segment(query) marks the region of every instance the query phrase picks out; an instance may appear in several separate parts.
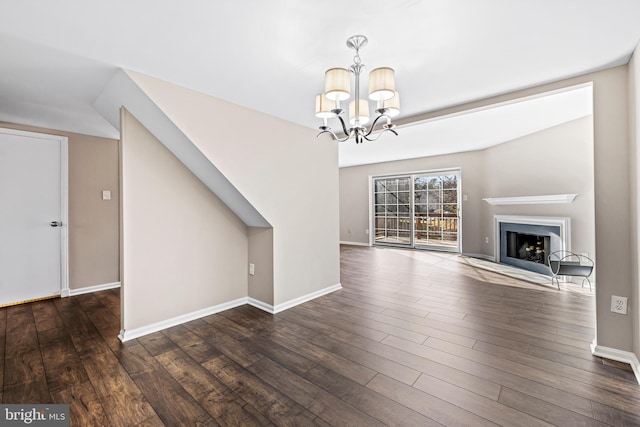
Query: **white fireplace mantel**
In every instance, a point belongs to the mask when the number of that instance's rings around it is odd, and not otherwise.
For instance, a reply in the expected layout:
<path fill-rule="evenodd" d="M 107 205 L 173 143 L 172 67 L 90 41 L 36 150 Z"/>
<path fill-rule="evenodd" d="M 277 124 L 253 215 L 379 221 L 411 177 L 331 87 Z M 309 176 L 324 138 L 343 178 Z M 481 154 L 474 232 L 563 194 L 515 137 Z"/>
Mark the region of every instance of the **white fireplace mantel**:
<path fill-rule="evenodd" d="M 533 204 L 547 204 L 568 203 L 572 203 L 579 194 L 558 194 L 556 195 L 523 196 L 511 197 L 483 198 L 483 200 L 492 205 L 510 205 Z"/>

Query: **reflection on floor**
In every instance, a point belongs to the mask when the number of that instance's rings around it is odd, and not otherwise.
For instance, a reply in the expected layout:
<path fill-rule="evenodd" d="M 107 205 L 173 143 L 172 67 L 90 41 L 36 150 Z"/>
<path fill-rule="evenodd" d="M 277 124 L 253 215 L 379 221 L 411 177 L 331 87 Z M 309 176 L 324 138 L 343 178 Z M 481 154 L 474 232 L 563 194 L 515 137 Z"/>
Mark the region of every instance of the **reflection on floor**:
<path fill-rule="evenodd" d="M 483 281 L 483 271 L 495 273 L 505 276 L 505 280 L 496 280 L 496 277 L 491 277 L 490 282 L 511 286 L 542 290 L 557 291 L 557 287 L 551 284 L 551 277 L 521 269 L 508 265 L 496 263 L 488 260 L 457 254 L 442 252 L 388 248 L 388 250 L 392 250 L 404 255 L 428 262 L 433 262 L 434 256 L 438 259 L 450 261 L 451 268 L 458 272 L 463 268 L 468 267 L 467 275 Z M 581 287 L 580 280 L 576 283 L 568 282 L 560 284 L 562 290 L 572 292 L 595 295 L 595 284 L 593 278 L 591 278 L 593 291 L 589 291 L 588 283 Z M 525 282 L 514 282 L 508 278 L 514 278 Z"/>

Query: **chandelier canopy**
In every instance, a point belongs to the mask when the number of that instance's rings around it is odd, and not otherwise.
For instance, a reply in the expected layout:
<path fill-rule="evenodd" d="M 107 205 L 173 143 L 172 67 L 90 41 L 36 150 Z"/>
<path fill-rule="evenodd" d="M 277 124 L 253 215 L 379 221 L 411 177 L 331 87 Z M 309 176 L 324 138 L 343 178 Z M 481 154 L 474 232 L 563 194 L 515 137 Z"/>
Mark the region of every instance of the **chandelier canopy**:
<path fill-rule="evenodd" d="M 374 68 L 369 74 L 369 100 L 360 99 L 360 76 L 365 66 L 360 60 L 359 50 L 365 46 L 368 41 L 364 35 L 354 35 L 347 40 L 347 46 L 357 52 L 353 59 L 354 63 L 347 68 L 330 68 L 325 73 L 325 92 L 317 95 L 315 113 L 316 117 L 323 119 L 323 125 L 319 127 L 320 131 L 319 136 L 328 132 L 335 140 L 342 142 L 354 137 L 356 143 L 360 143 L 364 140 L 374 141 L 384 132 L 389 131 L 396 135 L 395 125 L 391 123 L 391 118 L 399 114 L 399 95 L 395 89 L 394 69 L 387 67 Z M 341 101 L 348 101 L 351 97 L 351 91 L 350 87 L 351 79 L 350 72 L 355 76 L 353 98 L 349 103 L 348 127 L 343 116 L 344 111 L 340 105 Z M 338 118 L 344 137 L 338 137 L 327 124 L 329 118 Z M 365 127 L 371 118 L 369 111 L 369 101 L 376 101 L 375 117 L 369 128 Z M 382 126 L 375 127 L 383 122 Z"/>

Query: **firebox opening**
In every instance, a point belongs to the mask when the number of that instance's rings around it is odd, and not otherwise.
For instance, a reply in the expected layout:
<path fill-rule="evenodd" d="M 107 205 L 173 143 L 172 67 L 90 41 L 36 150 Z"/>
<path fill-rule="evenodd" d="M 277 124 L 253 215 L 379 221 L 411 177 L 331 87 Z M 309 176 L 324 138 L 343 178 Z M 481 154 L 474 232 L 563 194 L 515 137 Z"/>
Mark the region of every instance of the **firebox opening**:
<path fill-rule="evenodd" d="M 539 264 L 548 265 L 548 255 L 550 252 L 550 237 L 516 232 L 512 231 L 506 231 L 506 241 L 507 245 L 506 252 L 507 257 L 509 257 Z"/>

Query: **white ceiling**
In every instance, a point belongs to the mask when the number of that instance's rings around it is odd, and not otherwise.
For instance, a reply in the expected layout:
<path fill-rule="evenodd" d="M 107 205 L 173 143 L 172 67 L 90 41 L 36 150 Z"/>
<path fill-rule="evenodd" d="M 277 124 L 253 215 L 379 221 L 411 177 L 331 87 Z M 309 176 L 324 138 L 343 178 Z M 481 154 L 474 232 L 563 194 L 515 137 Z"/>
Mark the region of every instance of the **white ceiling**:
<path fill-rule="evenodd" d="M 402 97 L 402 118 L 626 63 L 640 38 L 640 0 L 348 0 L 215 0 L 112 0 L 99 2 L 78 0 L 26 0 L 4 2 L 0 16 L 0 120 L 117 138 L 118 132 L 90 106 L 120 66 L 156 77 L 315 129 L 320 124 L 313 114 L 314 95 L 322 91 L 325 68 L 350 65 L 353 53 L 344 43 L 352 34 L 365 34 L 370 42 L 360 53 L 368 69 L 383 65 L 395 68 L 397 85 Z M 400 129 L 401 136 L 386 135 L 376 142 L 375 150 L 390 146 L 393 150 L 377 152 L 372 161 L 391 160 L 389 152 L 398 152 L 398 144 L 411 147 L 416 139 L 433 143 L 427 155 L 476 149 L 462 142 L 474 143 L 476 147 L 492 145 L 537 130 L 529 122 L 517 119 L 519 111 L 531 117 L 532 112 L 515 102 L 507 106 Z M 540 127 L 576 118 L 581 112 L 561 115 L 567 108 L 559 108 L 549 120 L 541 120 Z M 341 164 L 355 164 L 348 153 L 365 145 L 341 144 Z M 512 126 L 500 134 L 489 120 Z M 449 127 L 435 139 L 428 127 Z M 450 137 L 453 144 L 440 135 L 452 134 L 452 128 L 463 132 Z M 548 108 L 533 109 L 533 114 L 546 112 Z"/>

